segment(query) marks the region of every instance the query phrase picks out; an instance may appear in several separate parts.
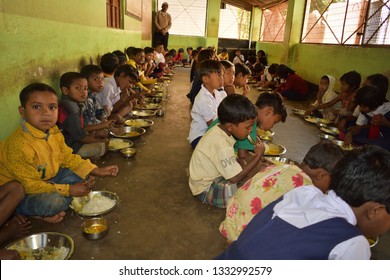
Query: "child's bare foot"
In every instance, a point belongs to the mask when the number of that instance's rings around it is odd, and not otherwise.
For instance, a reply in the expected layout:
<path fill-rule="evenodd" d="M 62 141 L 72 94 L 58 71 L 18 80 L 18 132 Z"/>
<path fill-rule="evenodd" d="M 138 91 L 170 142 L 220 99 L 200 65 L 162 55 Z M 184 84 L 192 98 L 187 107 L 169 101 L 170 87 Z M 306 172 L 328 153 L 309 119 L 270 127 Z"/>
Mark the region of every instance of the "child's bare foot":
<path fill-rule="evenodd" d="M 24 236 L 28 233 L 31 228 L 30 221 L 25 218 L 25 217 L 20 215 L 16 215 L 6 222 L 0 229 L 0 244 L 1 244 L 13 238 L 16 238 Z"/>
<path fill-rule="evenodd" d="M 34 216 L 33 218 L 42 220 L 49 223 L 57 223 L 62 221 L 66 213 L 63 211 L 59 212 L 59 213 L 49 217 Z"/>

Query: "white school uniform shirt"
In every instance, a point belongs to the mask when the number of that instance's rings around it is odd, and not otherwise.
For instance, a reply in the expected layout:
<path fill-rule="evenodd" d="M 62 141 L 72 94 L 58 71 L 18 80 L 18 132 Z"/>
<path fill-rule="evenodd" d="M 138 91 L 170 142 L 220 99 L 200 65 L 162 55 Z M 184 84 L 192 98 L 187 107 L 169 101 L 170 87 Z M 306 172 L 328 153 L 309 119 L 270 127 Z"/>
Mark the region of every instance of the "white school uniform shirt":
<path fill-rule="evenodd" d="M 332 218 L 339 217 L 344 219 L 351 224 L 356 226 L 357 222 L 351 207 L 331 190 L 327 194 L 323 194 L 317 187 L 310 185 L 297 188 L 285 194 L 282 201 L 276 204 L 274 208 L 274 216 L 277 216 L 286 222 L 298 228 L 303 228 L 316 223 Z M 370 247 L 367 239 L 363 236 L 359 235 L 338 244 L 331 251 L 328 258 L 332 260 L 339 259 L 345 259 L 349 260 L 362 259 L 369 260 L 371 255 Z"/>
<path fill-rule="evenodd" d="M 226 92 L 222 91 L 214 90 L 215 98 L 202 84 L 201 88 L 198 94 L 195 99 L 191 112 L 192 121 L 188 139 L 190 143 L 200 136 L 203 136 L 208 128 L 207 121 L 211 120 L 215 120 L 217 117 L 217 109 L 220 103 L 226 96 Z"/>
<path fill-rule="evenodd" d="M 156 52 L 155 53 L 155 62 L 158 67 L 159 63 L 164 63 L 165 65 L 165 59 L 164 54 Z"/>
<path fill-rule="evenodd" d="M 118 87 L 114 77 L 110 76 L 111 77 L 105 77 L 104 80 L 104 87 L 97 97 L 98 100 L 102 106 L 108 106 L 112 111 L 113 106 L 120 98 L 120 93 L 121 91 L 119 87 Z"/>
<path fill-rule="evenodd" d="M 379 114 L 384 115 L 390 111 L 390 102 L 385 102 L 375 110 L 366 114 L 371 117 L 372 117 Z M 368 124 L 368 119 L 361 113 L 360 113 L 356 122 L 356 124 L 362 126 Z"/>
<path fill-rule="evenodd" d="M 240 60 L 236 55 L 233 60 L 233 64 L 241 63 L 244 63 L 244 57 L 241 53 L 240 58 L 242 59 Z M 242 62 L 240 61 L 242 60 Z"/>

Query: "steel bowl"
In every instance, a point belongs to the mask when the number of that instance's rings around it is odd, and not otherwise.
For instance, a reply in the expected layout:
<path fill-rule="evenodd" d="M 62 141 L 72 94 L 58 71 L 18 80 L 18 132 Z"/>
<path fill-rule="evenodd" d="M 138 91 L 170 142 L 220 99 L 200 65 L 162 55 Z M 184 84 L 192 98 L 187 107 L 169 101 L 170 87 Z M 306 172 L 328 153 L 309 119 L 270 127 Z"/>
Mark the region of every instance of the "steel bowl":
<path fill-rule="evenodd" d="M 137 151 L 135 150 L 137 149 L 131 148 L 127 148 L 120 150 L 120 151 L 125 158 L 131 158 L 135 157 Z"/>
<path fill-rule="evenodd" d="M 94 218 L 86 220 L 82 223 L 81 227 L 82 233 L 85 238 L 89 240 L 96 240 L 104 238 L 108 233 L 109 229 L 109 225 L 108 224 L 107 219 L 100 217 L 98 218 Z"/>
<path fill-rule="evenodd" d="M 111 135 L 118 138 L 130 139 L 135 140 L 139 139 L 142 135 L 146 133 L 146 131 L 144 128 L 135 126 L 126 126 L 122 128 L 121 134 L 116 134 L 112 132 L 110 132 Z"/>
<path fill-rule="evenodd" d="M 74 197 L 70 205 L 70 206 L 76 214 L 86 217 L 91 217 L 100 216 L 108 213 L 112 211 L 116 206 L 119 202 L 119 198 L 115 193 L 107 191 L 92 191 L 86 196 L 78 197 Z M 92 211 L 88 209 L 93 203 L 100 204 L 100 208 L 92 210 Z"/>
<path fill-rule="evenodd" d="M 337 135 L 341 134 L 339 133 L 341 132 L 337 129 L 339 128 L 328 126 L 324 125 L 326 126 L 321 127 L 320 130 L 328 134 Z"/>
<path fill-rule="evenodd" d="M 154 110 L 134 110 L 133 112 L 132 110 L 132 115 L 135 116 L 142 118 L 146 118 L 151 117 L 155 115 L 156 115 L 156 111 Z"/>
<path fill-rule="evenodd" d="M 140 104 L 139 107 L 135 108 L 138 110 L 154 110 L 159 109 L 161 108 L 161 104 L 157 103 L 147 103 L 142 106 Z"/>
<path fill-rule="evenodd" d="M 125 123 L 126 126 L 132 126 L 145 128 L 145 129 L 150 127 L 150 126 L 154 125 L 154 121 L 153 121 L 149 119 L 128 119 L 130 120 L 126 120 Z"/>
<path fill-rule="evenodd" d="M 299 163 L 293 160 L 283 157 L 275 156 L 277 157 L 267 157 L 266 160 L 271 163 L 275 165 L 286 164 L 295 164 L 293 165 L 299 166 Z"/>
<path fill-rule="evenodd" d="M 331 121 L 326 119 L 313 117 L 311 116 L 306 116 L 304 119 L 308 122 L 316 124 L 321 123 L 326 124 L 330 124 L 331 122 Z"/>
<path fill-rule="evenodd" d="M 131 147 L 133 146 L 133 142 L 129 140 L 125 139 L 116 138 L 112 138 L 109 140 L 108 149 L 108 150 L 113 152 L 118 151 L 125 148 Z"/>
<path fill-rule="evenodd" d="M 283 154 L 287 151 L 285 147 L 281 145 L 273 143 L 267 143 L 269 144 L 264 144 L 266 145 L 266 149 L 264 153 L 264 156 L 279 156 Z"/>
<path fill-rule="evenodd" d="M 156 103 L 158 104 L 162 102 L 162 97 L 156 96 L 152 96 L 154 97 L 145 97 L 144 100 L 145 102 L 150 103 Z"/>
<path fill-rule="evenodd" d="M 294 108 L 293 110 L 292 108 L 292 113 L 298 115 L 302 117 L 303 116 L 304 116 L 306 111 L 302 109 L 300 109 Z"/>
<path fill-rule="evenodd" d="M 273 137 L 269 135 L 261 135 L 259 136 L 262 141 L 266 143 L 272 142 L 273 141 Z"/>
<path fill-rule="evenodd" d="M 367 237 L 367 239 L 369 243 L 371 248 L 377 245 L 379 241 L 379 236 L 375 236 L 377 237 Z"/>
<path fill-rule="evenodd" d="M 339 146 L 344 150 L 350 151 L 348 150 L 353 150 L 353 149 L 352 145 L 347 146 L 344 141 L 338 140 L 332 140 L 333 143 Z"/>
<path fill-rule="evenodd" d="M 17 240 L 6 246 L 6 250 L 14 250 L 18 251 L 20 255 L 23 260 L 65 260 L 69 259 L 72 255 L 74 251 L 74 243 L 73 239 L 69 236 L 65 234 L 57 232 L 42 232 L 27 236 Z"/>
<path fill-rule="evenodd" d="M 334 140 L 337 139 L 333 136 L 328 134 L 322 133 L 320 134 L 319 135 L 321 140 Z"/>
<path fill-rule="evenodd" d="M 269 130 L 266 131 L 259 128 L 256 128 L 256 134 L 259 136 L 265 135 L 266 136 L 274 136 L 275 133 L 273 131 Z"/>

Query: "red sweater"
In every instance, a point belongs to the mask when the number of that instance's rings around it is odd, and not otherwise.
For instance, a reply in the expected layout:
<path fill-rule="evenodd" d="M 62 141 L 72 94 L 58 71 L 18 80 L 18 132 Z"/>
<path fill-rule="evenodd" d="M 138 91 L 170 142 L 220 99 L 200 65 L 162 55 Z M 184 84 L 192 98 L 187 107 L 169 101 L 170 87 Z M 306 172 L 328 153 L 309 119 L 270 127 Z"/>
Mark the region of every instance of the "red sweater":
<path fill-rule="evenodd" d="M 286 82 L 283 87 L 282 85 L 281 91 L 288 90 L 292 90 L 297 92 L 303 95 L 306 95 L 307 93 L 307 88 L 306 81 L 301 78 L 301 77 L 294 73 L 295 74 L 288 74 L 286 81 Z"/>

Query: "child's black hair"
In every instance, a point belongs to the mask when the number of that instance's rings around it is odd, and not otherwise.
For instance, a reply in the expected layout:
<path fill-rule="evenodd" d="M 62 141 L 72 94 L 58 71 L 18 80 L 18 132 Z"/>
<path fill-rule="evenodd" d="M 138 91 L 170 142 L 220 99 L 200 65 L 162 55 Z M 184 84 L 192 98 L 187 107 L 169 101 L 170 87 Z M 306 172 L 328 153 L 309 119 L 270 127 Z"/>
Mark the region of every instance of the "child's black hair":
<path fill-rule="evenodd" d="M 124 64 L 126 65 L 122 65 L 117 68 L 114 74 L 114 77 L 118 77 L 122 75 L 122 73 L 125 77 L 129 77 L 133 79 L 137 82 L 139 81 L 138 71 L 132 66 L 128 64 Z"/>
<path fill-rule="evenodd" d="M 212 73 L 221 73 L 223 70 L 222 64 L 218 61 L 210 59 L 207 59 L 199 63 L 198 73 L 201 80 L 203 76 L 208 76 Z"/>
<path fill-rule="evenodd" d="M 22 107 L 25 107 L 28 100 L 32 93 L 37 92 L 50 92 L 57 96 L 57 95 L 54 89 L 50 86 L 46 84 L 42 83 L 33 83 L 28 85 L 22 89 L 19 95 L 20 103 Z"/>
<path fill-rule="evenodd" d="M 115 54 L 111 53 L 107 53 L 103 55 L 100 60 L 100 66 L 104 72 L 110 74 L 114 72 L 115 70 L 119 65 L 119 59 Z"/>
<path fill-rule="evenodd" d="M 133 46 L 129 46 L 131 47 L 128 47 L 125 51 L 128 58 L 128 59 L 132 59 L 133 57 L 133 50 L 136 48 Z"/>
<path fill-rule="evenodd" d="M 123 64 L 127 62 L 127 58 L 125 53 L 119 50 L 115 50 L 114 52 L 113 50 L 113 54 L 114 54 L 118 57 L 119 61 L 119 64 Z"/>
<path fill-rule="evenodd" d="M 294 70 L 283 64 L 281 64 L 277 66 L 276 73 L 277 76 L 283 79 L 286 79 L 289 73 L 290 74 L 294 74 L 295 72 Z"/>
<path fill-rule="evenodd" d="M 208 49 L 204 49 L 200 51 L 199 51 L 197 60 L 199 61 L 197 62 L 200 62 L 207 59 L 211 59 L 213 57 L 213 53 L 212 50 Z"/>
<path fill-rule="evenodd" d="M 76 72 L 65 72 L 60 78 L 60 88 L 64 87 L 69 88 L 75 80 L 81 79 L 85 79 L 87 78 L 80 73 Z"/>
<path fill-rule="evenodd" d="M 366 106 L 370 109 L 375 109 L 380 106 L 385 102 L 386 97 L 383 93 L 379 91 L 379 89 L 373 86 L 363 86 L 356 91 L 356 94 L 355 99 L 357 104 L 361 106 L 362 105 Z"/>
<path fill-rule="evenodd" d="M 252 64 L 252 65 L 256 63 L 257 59 L 257 57 L 252 55 L 248 57 L 248 62 Z"/>
<path fill-rule="evenodd" d="M 268 69 L 268 73 L 271 74 L 276 74 L 276 71 L 279 65 L 279 64 L 274 63 L 273 65 L 272 63 Z"/>
<path fill-rule="evenodd" d="M 384 93 L 385 97 L 386 95 L 388 90 L 389 82 L 387 77 L 381 74 L 374 74 L 367 77 L 366 80 L 370 82 L 370 85 L 378 88 L 380 92 Z"/>
<path fill-rule="evenodd" d="M 154 53 L 154 49 L 150 47 L 146 47 L 145 46 L 144 51 L 145 54 Z"/>
<path fill-rule="evenodd" d="M 323 141 L 311 147 L 302 161 L 306 164 L 312 169 L 321 168 L 331 173 L 332 173 L 338 161 L 344 158 L 346 152 L 339 146 L 335 144 L 330 141 Z"/>
<path fill-rule="evenodd" d="M 227 52 L 227 49 L 226 48 L 222 48 L 221 52 Z"/>
<path fill-rule="evenodd" d="M 328 83 L 330 83 L 329 77 L 326 75 L 323 76 L 319 79 L 322 80 L 327 80 Z"/>
<path fill-rule="evenodd" d="M 257 118 L 257 110 L 254 104 L 246 97 L 242 95 L 236 94 L 231 94 L 224 98 L 218 107 L 218 114 L 219 120 L 221 124 L 231 123 L 236 125 L 240 123 L 248 120 Z"/>
<path fill-rule="evenodd" d="M 265 107 L 272 107 L 273 109 L 273 113 L 276 114 L 281 115 L 281 121 L 284 123 L 287 117 L 287 111 L 282 98 L 279 93 L 273 92 L 265 92 L 261 94 L 260 94 L 257 99 L 255 105 L 260 109 L 264 108 Z"/>
<path fill-rule="evenodd" d="M 361 80 L 361 76 L 358 72 L 354 71 L 350 71 L 350 72 L 345 73 L 341 76 L 340 81 L 342 81 L 346 83 L 351 87 L 353 91 L 357 90 L 360 86 Z"/>
<path fill-rule="evenodd" d="M 183 48 L 179 48 L 177 52 L 180 53 L 180 52 L 184 53 L 184 49 Z"/>
<path fill-rule="evenodd" d="M 259 52 L 262 56 L 263 57 L 267 56 L 266 55 L 264 51 L 265 50 L 259 50 L 257 53 L 258 56 Z"/>
<path fill-rule="evenodd" d="M 390 152 L 387 151 L 377 146 L 367 146 L 360 150 L 352 151 L 347 154 L 344 159 L 340 160 L 335 167 L 332 177 L 330 188 L 349 205 L 353 207 L 358 207 L 369 201 L 376 202 L 385 205 L 388 213 L 390 213 Z"/>
<path fill-rule="evenodd" d="M 100 66 L 91 64 L 87 65 L 86 65 L 81 68 L 80 73 L 83 76 L 87 79 L 92 75 L 95 74 L 99 74 L 103 73 L 103 71 Z"/>
<path fill-rule="evenodd" d="M 225 70 L 229 69 L 230 68 L 234 67 L 234 64 L 231 62 L 227 60 L 224 60 L 220 61 L 220 62 Z"/>
<path fill-rule="evenodd" d="M 259 63 L 256 63 L 253 68 L 252 74 L 255 75 L 255 74 L 259 74 L 264 71 L 265 68 L 263 64 Z"/>
<path fill-rule="evenodd" d="M 194 49 L 190 46 L 186 48 L 187 51 L 191 50 L 192 52 L 193 50 Z"/>
<path fill-rule="evenodd" d="M 251 72 L 249 68 L 245 65 L 241 63 L 237 63 L 236 65 L 235 63 L 235 77 L 238 77 L 239 73 L 240 74 L 243 76 L 247 75 L 251 75 Z"/>

